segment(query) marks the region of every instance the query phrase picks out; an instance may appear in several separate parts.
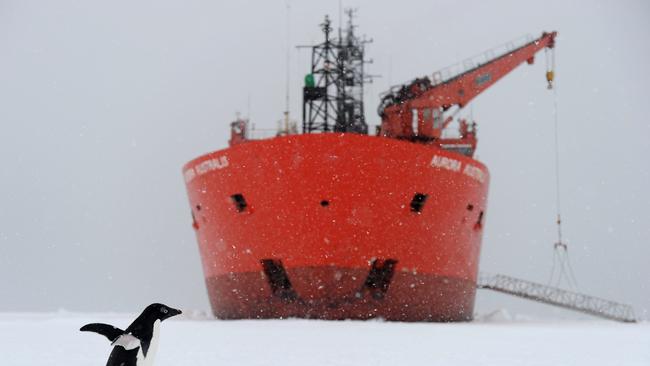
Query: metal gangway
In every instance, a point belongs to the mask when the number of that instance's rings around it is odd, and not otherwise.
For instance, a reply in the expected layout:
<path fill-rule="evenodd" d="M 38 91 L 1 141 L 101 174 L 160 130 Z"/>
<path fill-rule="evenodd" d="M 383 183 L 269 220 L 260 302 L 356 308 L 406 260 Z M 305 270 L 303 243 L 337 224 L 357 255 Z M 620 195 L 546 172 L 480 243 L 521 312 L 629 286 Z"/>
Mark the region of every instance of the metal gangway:
<path fill-rule="evenodd" d="M 632 306 L 566 290 L 508 276 L 499 274 L 493 274 L 481 273 L 477 282 L 477 288 L 482 289 L 487 289 L 523 298 L 581 312 L 595 316 L 622 322 L 637 322 Z"/>

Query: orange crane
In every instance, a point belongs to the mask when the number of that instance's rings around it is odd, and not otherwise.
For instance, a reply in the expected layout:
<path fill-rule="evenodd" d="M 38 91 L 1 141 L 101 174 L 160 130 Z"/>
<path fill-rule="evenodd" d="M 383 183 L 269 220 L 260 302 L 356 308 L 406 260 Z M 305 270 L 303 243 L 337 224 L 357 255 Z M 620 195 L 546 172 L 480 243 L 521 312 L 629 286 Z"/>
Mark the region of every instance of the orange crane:
<path fill-rule="evenodd" d="M 437 145 L 448 150 L 454 150 L 471 157 L 476 147 L 475 125 L 462 118 L 459 122 L 460 138 L 443 138 L 442 132 L 453 120 L 454 116 L 444 116 L 444 112 L 457 105 L 459 109 L 465 106 L 473 99 L 522 63 L 533 64 L 535 54 L 544 49 L 554 49 L 556 32 L 545 33 L 539 38 L 528 42 L 518 47 L 511 44 L 507 47 L 506 51 L 496 56 L 488 53 L 484 62 L 475 65 L 472 61 L 466 63 L 466 69 L 456 74 L 446 75 L 438 71 L 430 77 L 418 78 L 407 84 L 394 87 L 382 97 L 378 112 L 383 119 L 377 131 L 379 135 Z M 551 67 L 546 74 L 549 88 L 552 88 L 554 73 Z"/>

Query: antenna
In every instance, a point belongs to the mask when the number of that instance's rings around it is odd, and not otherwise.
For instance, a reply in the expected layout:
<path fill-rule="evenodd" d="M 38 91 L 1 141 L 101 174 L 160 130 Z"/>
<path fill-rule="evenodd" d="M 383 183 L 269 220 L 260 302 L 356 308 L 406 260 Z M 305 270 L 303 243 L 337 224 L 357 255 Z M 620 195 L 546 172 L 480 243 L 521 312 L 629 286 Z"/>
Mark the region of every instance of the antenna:
<path fill-rule="evenodd" d="M 246 117 L 249 121 L 251 118 L 251 97 L 250 92 L 247 97 L 247 117 Z"/>
<path fill-rule="evenodd" d="M 341 41 L 342 37 L 342 32 L 343 16 L 342 0 L 339 0 L 338 3 L 339 18 L 338 21 L 339 22 L 338 33 L 339 42 Z"/>
<path fill-rule="evenodd" d="M 285 98 L 284 126 L 285 131 L 289 131 L 290 107 L 290 29 L 290 11 L 291 9 L 289 0 L 286 0 L 286 60 Z"/>
<path fill-rule="evenodd" d="M 253 131 L 254 129 L 254 125 L 251 127 L 250 123 L 251 119 L 251 96 L 249 92 L 247 99 L 247 116 L 245 126 L 245 136 L 251 136 L 252 129 Z"/>
<path fill-rule="evenodd" d="M 392 54 L 389 54 L 388 63 L 388 85 L 391 86 L 392 86 Z"/>

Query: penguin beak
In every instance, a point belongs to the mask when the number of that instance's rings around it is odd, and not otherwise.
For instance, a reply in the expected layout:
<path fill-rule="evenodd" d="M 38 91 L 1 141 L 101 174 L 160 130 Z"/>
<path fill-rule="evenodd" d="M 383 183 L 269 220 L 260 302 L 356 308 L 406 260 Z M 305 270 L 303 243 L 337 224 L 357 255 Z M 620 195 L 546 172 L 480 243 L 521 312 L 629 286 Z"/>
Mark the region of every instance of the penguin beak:
<path fill-rule="evenodd" d="M 171 308 L 169 308 L 169 312 L 168 312 L 166 317 L 164 318 L 166 319 L 177 315 L 182 314 L 182 311 L 177 309 Z"/>

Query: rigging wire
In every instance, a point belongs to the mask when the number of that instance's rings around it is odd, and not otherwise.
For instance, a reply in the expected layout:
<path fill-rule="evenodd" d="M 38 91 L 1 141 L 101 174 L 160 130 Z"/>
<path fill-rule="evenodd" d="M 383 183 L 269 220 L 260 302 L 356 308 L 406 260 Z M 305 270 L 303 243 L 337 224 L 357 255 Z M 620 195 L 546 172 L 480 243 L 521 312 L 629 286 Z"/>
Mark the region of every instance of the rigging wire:
<path fill-rule="evenodd" d="M 554 135 L 555 169 L 556 210 L 557 235 L 559 237 L 553 247 L 553 262 L 549 282 L 550 285 L 555 277 L 556 266 L 558 266 L 558 273 L 555 285 L 557 288 L 561 283 L 565 277 L 569 287 L 578 288 L 577 281 L 573 270 L 571 266 L 567 244 L 563 241 L 562 234 L 561 203 L 560 164 L 559 139 L 559 124 L 557 100 L 557 88 L 554 84 L 555 56 L 555 50 L 553 49 L 549 52 L 547 48 L 546 52 L 548 88 L 553 90 Z"/>

